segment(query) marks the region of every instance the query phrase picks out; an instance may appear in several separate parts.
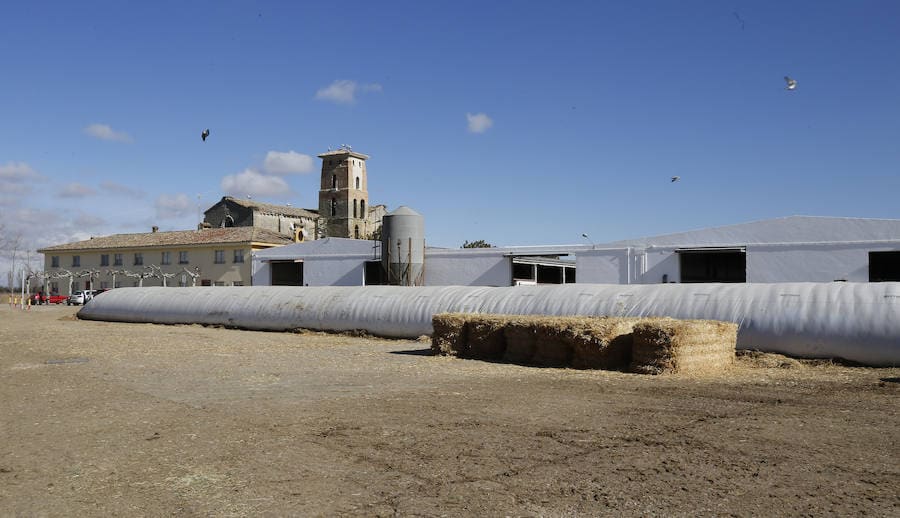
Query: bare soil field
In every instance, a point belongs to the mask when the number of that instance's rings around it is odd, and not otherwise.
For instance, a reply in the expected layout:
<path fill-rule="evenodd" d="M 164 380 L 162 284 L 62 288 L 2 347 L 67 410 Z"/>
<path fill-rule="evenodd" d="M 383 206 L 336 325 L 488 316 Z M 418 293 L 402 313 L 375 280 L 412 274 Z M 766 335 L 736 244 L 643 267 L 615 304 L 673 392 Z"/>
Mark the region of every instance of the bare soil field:
<path fill-rule="evenodd" d="M 0 307 L 0 516 L 694 516 L 853 515 L 900 516 L 900 369 L 871 369 L 758 354 L 741 355 L 732 370 L 712 377 L 650 376 L 613 372 L 541 368 L 430 356 L 427 341 L 403 341 L 314 333 L 271 333 L 201 327 L 79 321 L 74 307 L 38 307 L 25 311 Z"/>

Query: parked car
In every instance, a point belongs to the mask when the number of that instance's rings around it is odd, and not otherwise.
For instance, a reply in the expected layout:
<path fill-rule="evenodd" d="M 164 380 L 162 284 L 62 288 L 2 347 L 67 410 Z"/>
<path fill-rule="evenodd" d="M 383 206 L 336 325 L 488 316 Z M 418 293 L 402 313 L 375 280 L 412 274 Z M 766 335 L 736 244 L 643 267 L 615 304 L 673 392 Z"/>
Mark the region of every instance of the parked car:
<path fill-rule="evenodd" d="M 69 296 L 55 294 L 50 296 L 46 299 L 48 304 L 60 304 L 68 301 Z"/>
<path fill-rule="evenodd" d="M 94 290 L 79 290 L 70 295 L 67 301 L 67 305 L 82 305 L 91 300 Z"/>

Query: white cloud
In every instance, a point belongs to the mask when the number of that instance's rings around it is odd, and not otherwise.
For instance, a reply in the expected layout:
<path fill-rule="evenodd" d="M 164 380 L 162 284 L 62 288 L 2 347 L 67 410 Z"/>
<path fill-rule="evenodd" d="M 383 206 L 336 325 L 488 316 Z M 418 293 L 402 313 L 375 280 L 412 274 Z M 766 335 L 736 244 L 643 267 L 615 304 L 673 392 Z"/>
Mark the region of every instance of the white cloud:
<path fill-rule="evenodd" d="M 291 150 L 286 152 L 270 151 L 267 154 L 264 163 L 264 168 L 268 173 L 277 175 L 296 174 L 302 174 L 312 172 L 314 168 L 314 161 L 311 156 L 295 152 Z"/>
<path fill-rule="evenodd" d="M 225 176 L 221 181 L 220 186 L 225 193 L 234 196 L 269 196 L 282 197 L 292 192 L 289 186 L 281 177 L 263 174 L 253 169 L 247 169 L 242 172 L 234 175 Z"/>
<path fill-rule="evenodd" d="M 84 128 L 84 133 L 91 136 L 102 140 L 124 142 L 133 142 L 133 138 L 126 133 L 113 130 L 110 126 L 102 124 L 95 123 Z"/>
<path fill-rule="evenodd" d="M 14 162 L 10 161 L 5 165 L 0 165 L 0 180 L 12 182 L 18 182 L 30 179 L 38 179 L 42 176 L 32 169 L 27 163 L 21 162 Z"/>
<path fill-rule="evenodd" d="M 26 163 L 22 162 L 9 162 L 5 165 L 0 165 L 0 206 L 7 207 L 17 206 L 21 202 L 22 197 L 32 192 L 32 182 L 45 179 Z"/>
<path fill-rule="evenodd" d="M 316 99 L 330 101 L 342 104 L 353 104 L 356 100 L 356 95 L 357 91 L 366 92 L 383 92 L 381 84 L 375 83 L 360 85 L 356 82 L 351 80 L 336 80 L 330 85 L 318 90 L 315 96 Z"/>
<path fill-rule="evenodd" d="M 189 198 L 186 194 L 180 193 L 175 195 L 162 194 L 156 199 L 155 204 L 157 218 L 162 219 L 174 219 L 191 215 L 194 208 Z"/>
<path fill-rule="evenodd" d="M 475 114 L 467 113 L 466 115 L 468 122 L 468 131 L 474 133 L 483 133 L 493 125 L 493 120 L 484 113 L 479 113 Z"/>
<path fill-rule="evenodd" d="M 90 213 L 86 213 L 82 212 L 74 218 L 73 223 L 78 228 L 94 228 L 103 226 L 106 222 L 103 218 Z"/>
<path fill-rule="evenodd" d="M 109 181 L 105 181 L 99 185 L 102 189 L 111 193 L 121 195 L 135 199 L 143 199 L 147 196 L 144 191 Z"/>
<path fill-rule="evenodd" d="M 63 198 L 82 198 L 95 195 L 96 191 L 92 188 L 78 183 L 70 183 L 64 187 L 59 193 L 59 196 Z"/>

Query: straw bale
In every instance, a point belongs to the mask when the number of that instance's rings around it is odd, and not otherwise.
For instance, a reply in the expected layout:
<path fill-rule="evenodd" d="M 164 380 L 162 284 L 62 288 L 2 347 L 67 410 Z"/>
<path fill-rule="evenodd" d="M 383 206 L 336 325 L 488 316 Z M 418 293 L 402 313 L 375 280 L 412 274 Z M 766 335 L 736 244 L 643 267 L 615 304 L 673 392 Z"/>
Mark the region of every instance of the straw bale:
<path fill-rule="evenodd" d="M 539 365 L 561 367 L 571 365 L 576 337 L 578 332 L 572 319 L 563 317 L 535 317 L 533 323 L 535 331 L 535 353 L 532 358 L 532 363 Z"/>
<path fill-rule="evenodd" d="M 468 316 L 466 324 L 467 353 L 462 356 L 486 360 L 502 360 L 506 349 L 506 341 L 504 335 L 504 329 L 511 318 L 504 315 L 474 314 Z"/>
<path fill-rule="evenodd" d="M 627 370 L 631 361 L 633 328 L 640 320 L 633 318 L 598 317 L 581 319 L 573 322 L 574 340 L 573 356 L 571 365 L 575 368 L 586 369 Z"/>
<path fill-rule="evenodd" d="M 532 362 L 536 349 L 537 338 L 536 329 L 534 325 L 534 317 L 520 316 L 522 317 L 510 317 L 504 329 L 504 337 L 506 341 L 506 349 L 503 360 L 512 363 L 528 364 Z"/>
<path fill-rule="evenodd" d="M 466 322 L 469 315 L 458 313 L 444 313 L 440 314 L 435 314 L 432 319 L 433 330 L 431 348 L 434 355 L 466 356 L 467 352 Z"/>
<path fill-rule="evenodd" d="M 707 320 L 677 320 L 669 318 L 646 319 L 634 325 L 631 368 L 633 372 L 648 374 L 677 373 L 706 373 L 722 371 L 734 362 L 737 331 L 737 325 L 733 323 Z"/>

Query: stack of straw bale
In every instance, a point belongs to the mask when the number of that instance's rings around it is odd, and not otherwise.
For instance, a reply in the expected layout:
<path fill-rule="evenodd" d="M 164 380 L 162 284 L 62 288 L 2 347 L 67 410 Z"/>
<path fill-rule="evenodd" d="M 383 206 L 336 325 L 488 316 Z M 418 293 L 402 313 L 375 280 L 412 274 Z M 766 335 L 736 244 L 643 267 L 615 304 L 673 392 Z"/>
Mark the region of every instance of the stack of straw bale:
<path fill-rule="evenodd" d="M 445 313 L 433 316 L 432 350 L 436 354 L 544 366 L 571 367 L 584 369 L 627 370 L 648 374 L 675 373 L 698 373 L 721 370 L 734 362 L 737 327 L 734 323 L 696 320 L 677 320 L 669 318 L 565 317 Z"/>
<path fill-rule="evenodd" d="M 668 318 L 646 319 L 634 325 L 631 371 L 646 374 L 680 373 L 685 374 L 701 374 L 721 371 L 734 363 L 738 327 L 735 323 L 705 320 L 679 320 Z"/>

